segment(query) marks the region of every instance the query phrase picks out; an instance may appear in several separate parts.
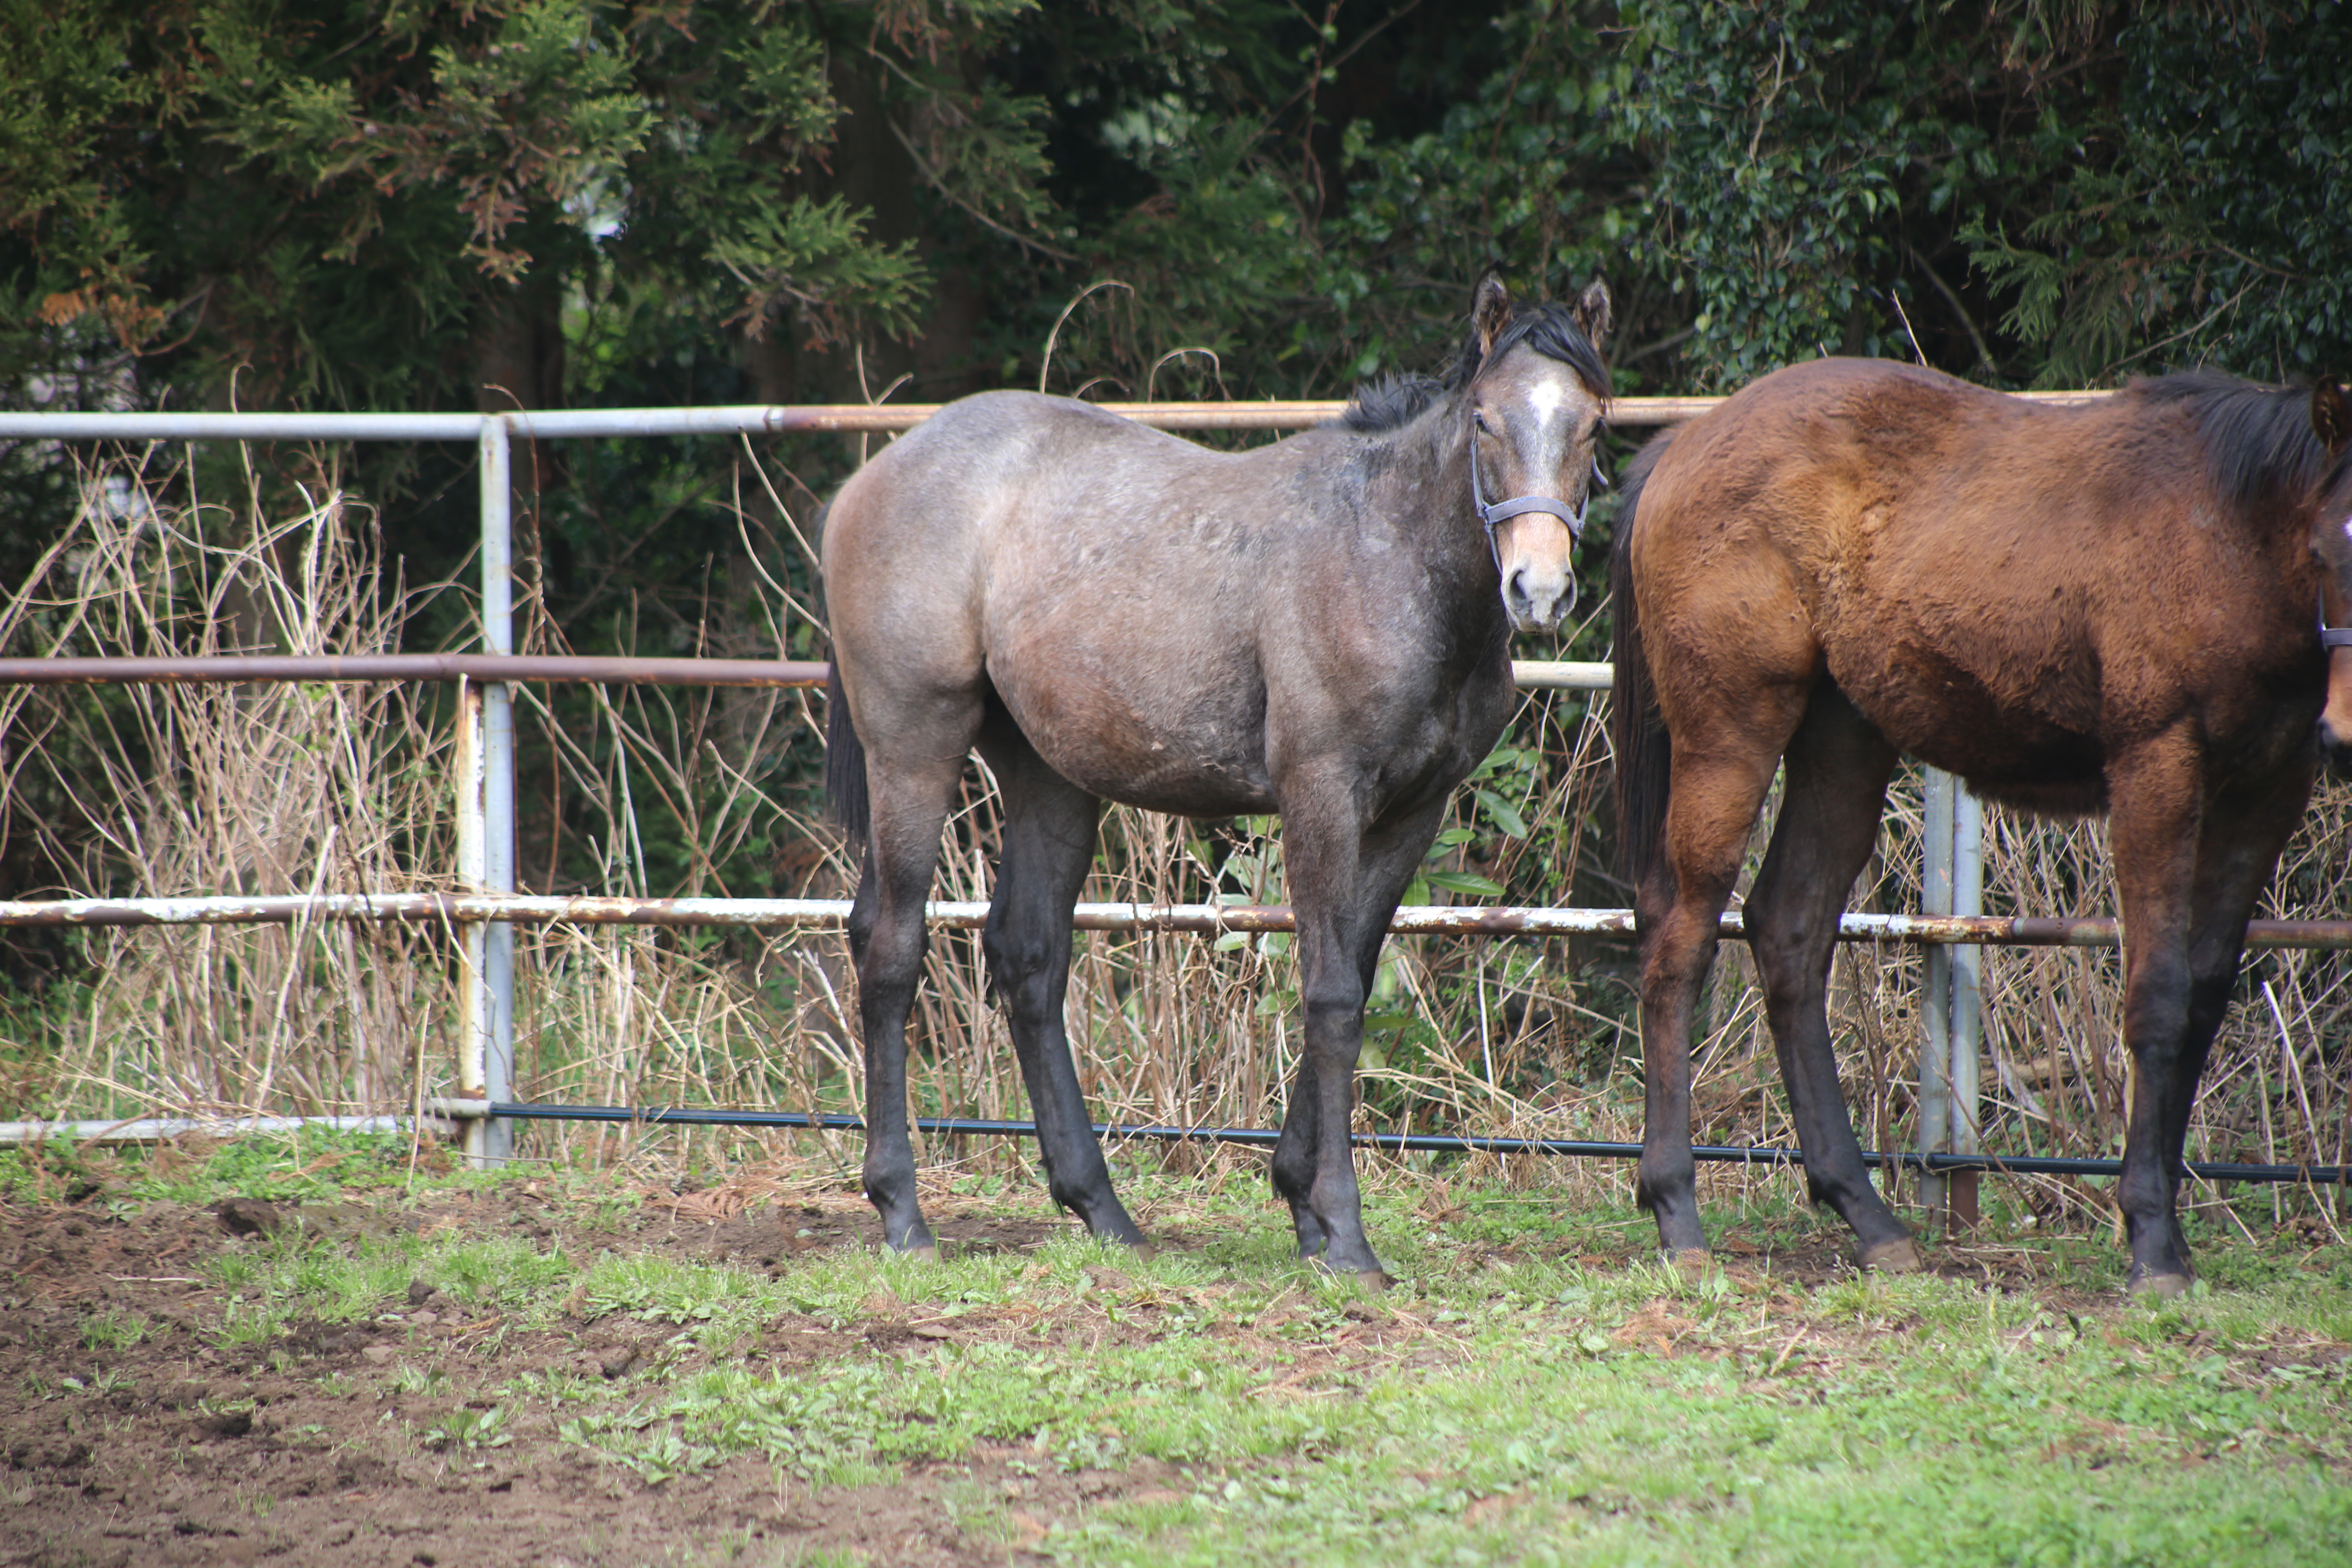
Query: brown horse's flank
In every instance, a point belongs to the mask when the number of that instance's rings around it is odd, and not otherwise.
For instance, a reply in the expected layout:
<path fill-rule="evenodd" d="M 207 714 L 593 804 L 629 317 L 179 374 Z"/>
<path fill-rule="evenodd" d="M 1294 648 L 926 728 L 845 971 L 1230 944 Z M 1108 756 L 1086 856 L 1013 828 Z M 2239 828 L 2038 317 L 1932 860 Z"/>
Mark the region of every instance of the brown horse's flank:
<path fill-rule="evenodd" d="M 1003 847 L 982 945 L 1031 1099 L 1051 1194 L 1099 1236 L 1140 1246 L 1143 1236 L 1115 1194 L 1077 1084 L 1063 1019 L 1073 906 L 1089 868 L 1103 799 L 1206 817 L 1279 812 L 1300 966 L 1304 1047 L 1271 1171 L 1306 1256 L 1369 1279 L 1381 1274 L 1363 1233 L 1349 1142 L 1363 1007 L 1391 910 L 1433 839 L 1450 792 L 1493 745 L 1511 710 L 1510 631 L 1555 626 L 1573 599 L 1569 521 L 1580 510 L 1608 388 L 1593 342 L 1607 324 L 1607 292 L 1597 285 L 1574 307 L 1517 308 L 1492 277 L 1477 289 L 1471 338 L 1451 376 L 1370 393 L 1345 423 L 1243 452 L 1212 452 L 1069 400 L 998 392 L 952 404 L 864 467 L 832 501 L 821 548 L 834 644 L 828 784 L 864 854 L 850 927 L 866 1052 L 868 1133 L 864 1181 L 890 1247 L 924 1255 L 936 1247 L 918 1204 L 907 1121 L 905 1035 L 925 944 L 923 913 L 946 813 L 968 752 L 977 748 L 1003 793 Z M 1493 496 L 1541 503 L 1497 523 L 1491 546 L 1470 500 L 1473 443 Z"/>
<path fill-rule="evenodd" d="M 1900 753 L 1958 773 L 1981 794 L 2044 813 L 2108 811 L 2127 947 L 2126 1037 L 2138 1068 L 2119 1199 L 2132 1231 L 2132 1281 L 2178 1289 L 2190 1276 L 2174 1208 L 2186 1123 L 2199 1074 L 2235 978 L 2246 918 L 2308 795 L 2318 736 L 2333 747 L 2352 730 L 2340 722 L 2316 627 L 2352 613 L 2352 426 L 2339 388 L 2286 391 L 2207 372 L 2139 383 L 2084 407 L 2042 407 L 1889 362 L 1826 360 L 1777 373 L 1653 444 L 1629 469 L 1614 583 L 1619 628 L 1615 714 L 1620 820 L 1637 893 L 1648 1120 L 1639 1191 L 1676 1250 L 1702 1248 L 1689 1158 L 1688 1031 L 1717 921 L 1776 767 L 1785 771 L 1784 802 L 1769 849 L 1745 909 L 1810 1182 L 1856 1231 L 1866 1264 L 1906 1267 L 1916 1261 L 1906 1231 L 1868 1182 L 1837 1082 L 1822 994 L 1838 915 L 1874 844 L 1887 780 Z M 2336 681 L 2342 719 L 2352 721 L 2352 681 Z"/>

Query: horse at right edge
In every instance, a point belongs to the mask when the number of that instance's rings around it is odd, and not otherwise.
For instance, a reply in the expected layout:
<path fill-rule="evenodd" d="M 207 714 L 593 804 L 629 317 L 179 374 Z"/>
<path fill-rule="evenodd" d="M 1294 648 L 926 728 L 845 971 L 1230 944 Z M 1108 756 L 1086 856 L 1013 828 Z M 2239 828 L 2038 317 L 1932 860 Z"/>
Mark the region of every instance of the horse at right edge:
<path fill-rule="evenodd" d="M 2246 924 L 2307 802 L 2322 752 L 2341 763 L 2352 740 L 2352 413 L 2338 384 L 2292 391 L 2200 370 L 2145 380 L 2084 405 L 2042 405 L 1895 362 L 1825 359 L 1776 372 L 1649 444 L 1628 470 L 1613 572 L 1618 625 L 1613 723 L 1621 830 L 1636 897 L 1646 1119 L 1637 1191 L 1671 1253 L 1704 1256 L 1691 1154 L 1690 1064 L 1693 1014 L 1748 839 L 1778 770 L 1786 775 L 1779 822 L 1743 910 L 1811 1194 L 1853 1227 L 1864 1267 L 1899 1272 L 1920 1266 L 1911 1237 L 1871 1184 L 1842 1092 L 1825 1010 L 1832 946 L 1850 891 L 1874 846 L 1887 784 L 1903 754 L 1957 774 L 1983 797 L 2048 816 L 2108 815 L 2125 942 L 2125 1040 L 2135 1065 L 2118 1203 L 2127 1225 L 2132 1291 L 2175 1296 L 2194 1279 L 2177 1208 L 2189 1108 L 2238 976 Z"/>

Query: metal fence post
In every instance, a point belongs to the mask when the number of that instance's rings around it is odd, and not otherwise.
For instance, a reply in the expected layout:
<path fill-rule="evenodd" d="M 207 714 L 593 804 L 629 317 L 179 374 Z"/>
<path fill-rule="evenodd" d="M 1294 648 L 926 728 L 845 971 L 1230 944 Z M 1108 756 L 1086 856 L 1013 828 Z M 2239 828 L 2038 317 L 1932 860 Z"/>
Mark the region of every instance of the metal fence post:
<path fill-rule="evenodd" d="M 1981 982 L 1982 948 L 1971 945 L 1948 946 L 1949 1126 L 1948 1147 L 1956 1155 L 1979 1153 Z M 1982 804 L 1955 779 L 1953 805 L 1951 912 L 1957 916 L 1977 916 L 1982 912 Z M 1970 1170 L 1952 1173 L 1946 1181 L 1949 1222 L 1953 1228 L 1970 1229 L 1978 1223 L 1979 1172 Z"/>
<path fill-rule="evenodd" d="M 1925 981 L 1922 1008 L 1925 1037 L 1919 1052 L 1917 1145 L 1920 1154 L 1949 1152 L 1951 1121 L 1951 1043 L 1949 1035 L 1953 948 L 1940 944 L 1929 947 L 1924 958 Z M 1928 916 L 1951 914 L 1954 888 L 1954 801 L 1958 786 L 1951 774 L 1932 768 L 1926 770 L 1923 822 L 1922 910 Z M 1920 1198 L 1934 1226 L 1945 1219 L 1947 1200 L 1945 1177 L 1923 1171 L 1919 1179 Z"/>
<path fill-rule="evenodd" d="M 514 851 L 514 736 L 510 689 L 505 683 L 460 683 L 458 854 L 460 879 L 480 892 L 512 892 L 517 889 Z M 464 1014 L 459 1088 L 461 1098 L 502 1100 L 512 1099 L 514 984 L 512 926 L 501 921 L 465 925 Z M 483 650 L 497 655 L 512 654 L 509 432 L 503 416 L 484 419 L 479 437 Z M 484 1167 L 501 1165 L 512 1151 L 512 1124 L 503 1118 L 469 1121 L 465 1146 L 469 1163 Z"/>

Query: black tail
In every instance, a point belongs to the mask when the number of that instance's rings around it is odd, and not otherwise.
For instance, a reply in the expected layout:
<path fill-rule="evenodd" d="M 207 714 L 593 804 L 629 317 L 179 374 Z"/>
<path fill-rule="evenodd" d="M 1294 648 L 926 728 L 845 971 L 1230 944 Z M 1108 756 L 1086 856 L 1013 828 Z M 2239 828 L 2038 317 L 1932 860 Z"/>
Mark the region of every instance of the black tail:
<path fill-rule="evenodd" d="M 829 805 L 854 852 L 862 850 L 869 833 L 871 817 L 865 748 L 857 734 L 845 694 L 841 670 L 836 658 L 828 668 L 825 786 Z M 832 503 L 829 500 L 814 518 L 809 536 L 820 544 Z"/>
<path fill-rule="evenodd" d="M 1640 894 L 1661 860 L 1671 783 L 1671 747 L 1647 659 L 1633 577 L 1631 552 L 1639 500 L 1647 479 L 1674 437 L 1672 429 L 1647 444 L 1628 467 L 1622 479 L 1612 567 L 1615 639 L 1611 732 L 1622 867 L 1640 902 Z"/>
<path fill-rule="evenodd" d="M 829 804 L 853 849 L 862 848 L 870 830 L 870 809 L 865 749 L 857 734 L 845 697 L 840 668 L 836 662 L 829 668 L 826 689 L 828 705 L 825 785 Z"/>

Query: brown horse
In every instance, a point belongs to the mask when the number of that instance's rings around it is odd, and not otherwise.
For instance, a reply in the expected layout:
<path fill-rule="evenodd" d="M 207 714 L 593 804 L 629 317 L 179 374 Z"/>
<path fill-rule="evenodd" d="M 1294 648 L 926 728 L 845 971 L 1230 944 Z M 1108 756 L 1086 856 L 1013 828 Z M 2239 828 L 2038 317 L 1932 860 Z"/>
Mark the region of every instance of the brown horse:
<path fill-rule="evenodd" d="M 868 1131 L 863 1182 L 894 1249 L 936 1255 L 918 1199 L 907 1119 L 904 1036 L 925 944 L 924 910 L 943 825 L 967 753 L 977 746 L 1003 791 L 1004 847 L 982 945 L 1030 1095 L 1052 1196 L 1098 1236 L 1140 1247 L 1143 1237 L 1114 1193 L 1076 1081 L 1063 1017 L 1074 904 L 1092 858 L 1102 799 L 1199 817 L 1279 812 L 1297 925 L 1306 1044 L 1271 1168 L 1306 1256 L 1374 1281 L 1384 1277 L 1363 1233 L 1349 1139 L 1364 1003 L 1394 905 L 1434 839 L 1450 792 L 1490 750 L 1511 711 L 1510 632 L 1554 627 L 1575 597 L 1570 566 L 1609 388 L 1595 345 L 1607 327 L 1608 292 L 1596 283 L 1575 307 L 1517 308 L 1491 275 L 1475 291 L 1471 334 L 1450 378 L 1381 388 L 1339 424 L 1242 453 L 1213 452 L 1071 400 L 990 393 L 950 405 L 866 466 L 831 502 L 821 545 L 834 645 L 828 781 L 845 826 L 866 847 L 850 922 L 866 1050 Z"/>
<path fill-rule="evenodd" d="M 1786 795 L 1744 913 L 1811 1192 L 1853 1227 L 1866 1268 L 1916 1268 L 1913 1243 L 1869 1182 L 1838 1081 L 1825 1012 L 1826 980 L 1840 914 L 1874 842 L 1886 784 L 1901 753 L 1958 774 L 1982 795 L 2045 814 L 2109 813 L 2126 946 L 2126 1036 L 2137 1068 L 2118 1200 L 2129 1226 L 2132 1289 L 2171 1295 L 2193 1278 L 2175 1209 L 2189 1110 L 2238 972 L 2245 924 L 2309 795 L 2330 668 L 2320 631 L 2352 616 L 2352 417 L 2338 386 L 2295 393 L 2200 371 L 2145 381 L 2084 406 L 2042 406 L 1894 363 L 1828 359 L 1777 372 L 1647 447 L 1630 469 L 1613 572 L 1619 630 L 1614 720 L 1622 828 L 1637 895 L 1647 1117 L 1638 1189 L 1670 1251 L 1703 1251 L 1690 1150 L 1689 1055 L 1694 1008 L 1750 832 L 1779 766 Z M 2352 735 L 2352 649 L 2336 647 L 2336 689 L 2320 736 L 2333 749 Z"/>

